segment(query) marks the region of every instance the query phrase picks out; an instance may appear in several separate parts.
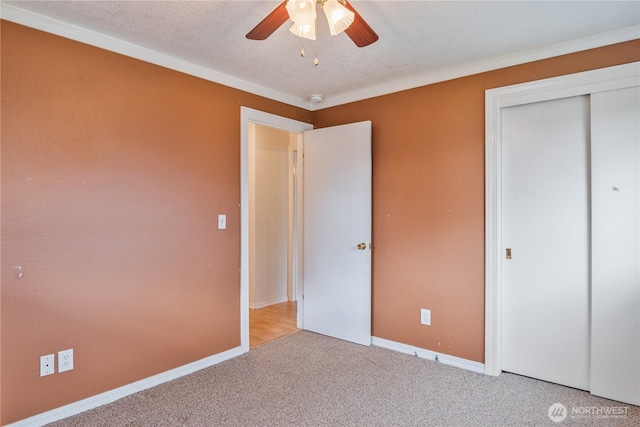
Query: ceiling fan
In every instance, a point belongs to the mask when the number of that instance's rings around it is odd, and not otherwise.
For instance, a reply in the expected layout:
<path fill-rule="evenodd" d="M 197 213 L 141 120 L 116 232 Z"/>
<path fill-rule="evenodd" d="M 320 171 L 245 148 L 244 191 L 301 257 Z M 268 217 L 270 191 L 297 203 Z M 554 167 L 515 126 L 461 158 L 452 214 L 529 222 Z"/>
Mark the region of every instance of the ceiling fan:
<path fill-rule="evenodd" d="M 264 40 L 288 20 L 291 19 L 294 23 L 289 31 L 301 37 L 315 40 L 315 30 L 316 4 L 321 5 L 327 17 L 332 36 L 344 31 L 358 47 L 365 47 L 378 40 L 378 36 L 347 0 L 285 0 L 245 36 L 252 40 Z"/>

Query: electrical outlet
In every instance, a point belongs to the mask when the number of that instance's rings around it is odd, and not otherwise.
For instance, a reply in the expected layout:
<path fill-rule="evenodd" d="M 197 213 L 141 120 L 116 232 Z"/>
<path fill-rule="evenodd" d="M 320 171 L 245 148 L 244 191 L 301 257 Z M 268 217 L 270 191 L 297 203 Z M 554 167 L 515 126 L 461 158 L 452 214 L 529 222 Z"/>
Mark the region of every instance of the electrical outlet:
<path fill-rule="evenodd" d="M 40 377 L 56 373 L 55 372 L 54 359 L 54 354 L 50 354 L 50 355 L 41 356 L 40 359 Z"/>
<path fill-rule="evenodd" d="M 431 323 L 431 314 L 430 310 L 426 309 L 421 309 L 421 324 L 426 325 L 430 325 Z"/>
<path fill-rule="evenodd" d="M 62 351 L 58 352 L 58 371 L 59 373 L 67 371 L 72 370 L 74 366 L 73 363 L 73 349 L 69 349 Z"/>

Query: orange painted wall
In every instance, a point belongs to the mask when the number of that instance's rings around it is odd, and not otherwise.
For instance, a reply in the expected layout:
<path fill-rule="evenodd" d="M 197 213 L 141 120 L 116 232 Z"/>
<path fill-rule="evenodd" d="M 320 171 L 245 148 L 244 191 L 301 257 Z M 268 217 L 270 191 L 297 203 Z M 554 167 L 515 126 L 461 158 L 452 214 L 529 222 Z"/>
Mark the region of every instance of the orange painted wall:
<path fill-rule="evenodd" d="M 240 226 L 240 105 L 307 122 L 311 120 L 310 112 L 73 41 L 3 21 L 1 25 L 1 304 L 1 424 L 13 422 L 233 348 L 240 344 L 239 306 Z M 74 348 L 75 370 L 39 378 L 39 356 Z M 227 214 L 227 230 L 217 231 L 217 214 Z M 24 276 L 19 278 L 12 268 L 23 265 Z"/>
<path fill-rule="evenodd" d="M 484 89 L 640 60 L 640 42 L 635 41 L 436 84 L 313 113 L 93 47 L 3 21 L 1 25 L 1 194 L 0 313 L 1 425 L 19 420 L 229 349 L 239 345 L 239 122 L 241 105 L 324 126 L 363 120 L 373 121 L 374 191 L 374 281 L 373 330 L 375 336 L 482 362 L 484 349 Z M 75 370 L 42 378 L 38 377 L 38 356 L 73 347 L 75 352 Z M 420 307 L 432 309 L 432 327 L 419 326 Z M 216 215 L 227 213 L 228 230 L 216 230 Z M 14 264 L 25 267 L 22 279 L 12 272 Z"/>
<path fill-rule="evenodd" d="M 480 362 L 484 361 L 484 111 L 485 90 L 530 81 L 632 62 L 640 60 L 640 40 L 620 44 L 466 77 L 314 112 L 313 123 L 317 128 L 365 120 L 372 120 L 373 170 L 373 336 Z M 420 308 L 431 309 L 432 325 L 420 325 Z"/>

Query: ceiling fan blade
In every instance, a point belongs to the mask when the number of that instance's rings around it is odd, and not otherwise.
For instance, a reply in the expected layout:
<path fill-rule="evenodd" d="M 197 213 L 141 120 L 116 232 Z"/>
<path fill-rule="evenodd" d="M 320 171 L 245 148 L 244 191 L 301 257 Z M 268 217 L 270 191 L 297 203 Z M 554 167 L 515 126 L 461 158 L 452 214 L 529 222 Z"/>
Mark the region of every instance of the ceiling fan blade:
<path fill-rule="evenodd" d="M 281 4 L 268 15 L 246 35 L 246 38 L 253 40 L 264 40 L 267 38 L 276 30 L 289 19 L 289 15 L 286 9 L 286 5 L 287 1 L 286 0 Z"/>
<path fill-rule="evenodd" d="M 344 3 L 347 8 L 355 14 L 354 21 L 345 31 L 345 32 L 358 47 L 365 47 L 377 41 L 379 37 L 374 31 L 359 14 L 348 1 L 345 0 Z"/>

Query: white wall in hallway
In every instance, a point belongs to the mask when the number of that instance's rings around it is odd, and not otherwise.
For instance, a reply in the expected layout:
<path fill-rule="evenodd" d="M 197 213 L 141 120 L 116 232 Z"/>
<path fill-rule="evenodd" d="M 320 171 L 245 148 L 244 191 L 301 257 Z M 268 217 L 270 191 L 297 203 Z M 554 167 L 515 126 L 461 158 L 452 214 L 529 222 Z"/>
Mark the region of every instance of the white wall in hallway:
<path fill-rule="evenodd" d="M 254 133 L 250 141 L 250 178 L 249 192 L 250 198 L 250 279 L 250 308 L 260 308 L 287 300 L 288 188 L 288 158 L 289 132 L 265 126 L 250 124 L 250 133 Z"/>

